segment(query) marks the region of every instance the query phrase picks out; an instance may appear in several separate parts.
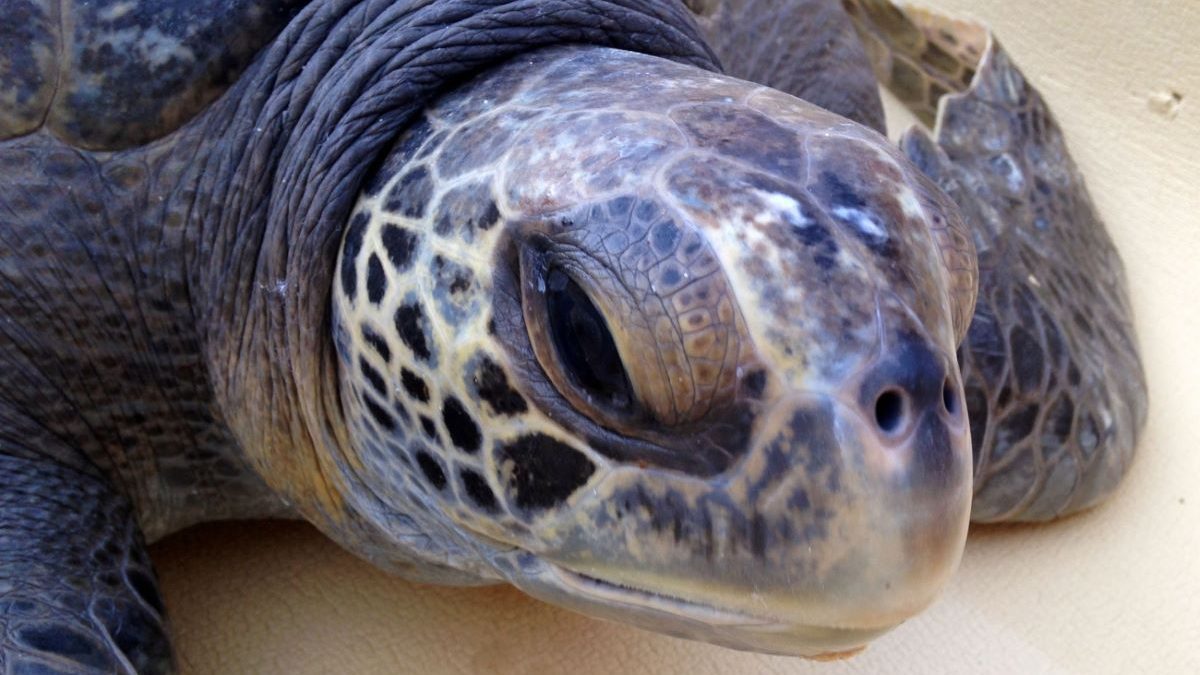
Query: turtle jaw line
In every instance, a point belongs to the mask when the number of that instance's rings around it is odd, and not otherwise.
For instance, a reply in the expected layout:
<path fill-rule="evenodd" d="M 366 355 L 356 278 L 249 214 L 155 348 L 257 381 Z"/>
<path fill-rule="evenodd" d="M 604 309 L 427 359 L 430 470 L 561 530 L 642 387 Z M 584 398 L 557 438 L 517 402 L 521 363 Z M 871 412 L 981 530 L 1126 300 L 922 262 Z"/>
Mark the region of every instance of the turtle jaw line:
<path fill-rule="evenodd" d="M 719 608 L 713 605 L 686 599 L 676 596 L 603 579 L 599 577 L 574 571 L 553 563 L 548 563 L 549 568 L 563 585 L 591 599 L 614 605 L 619 605 L 676 615 L 683 615 L 692 620 L 698 620 L 714 626 L 762 627 L 782 625 L 765 619 L 759 619 L 740 612 Z"/>
<path fill-rule="evenodd" d="M 734 649 L 823 660 L 836 659 L 854 655 L 866 647 L 870 641 L 894 628 L 896 623 L 880 625 L 815 625 L 752 614 L 612 581 L 580 572 L 543 560 L 546 569 L 559 589 L 568 591 L 577 598 L 621 613 L 623 621 L 661 632 L 664 620 L 676 625 L 668 634 L 715 643 Z"/>

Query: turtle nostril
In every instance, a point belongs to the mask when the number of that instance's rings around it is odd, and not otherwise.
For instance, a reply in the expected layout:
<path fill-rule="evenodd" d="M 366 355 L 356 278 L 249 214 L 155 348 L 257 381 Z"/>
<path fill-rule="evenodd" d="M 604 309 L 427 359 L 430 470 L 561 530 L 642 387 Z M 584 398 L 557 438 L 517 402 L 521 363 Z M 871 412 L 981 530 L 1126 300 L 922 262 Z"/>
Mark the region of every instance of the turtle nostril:
<path fill-rule="evenodd" d="M 947 377 L 944 382 L 942 395 L 944 408 L 951 416 L 957 414 L 959 404 L 959 400 L 949 377 Z"/>
<path fill-rule="evenodd" d="M 895 389 L 885 389 L 877 398 L 875 404 L 875 419 L 879 428 L 886 433 L 895 433 L 901 429 L 906 415 L 905 400 L 901 393 Z"/>

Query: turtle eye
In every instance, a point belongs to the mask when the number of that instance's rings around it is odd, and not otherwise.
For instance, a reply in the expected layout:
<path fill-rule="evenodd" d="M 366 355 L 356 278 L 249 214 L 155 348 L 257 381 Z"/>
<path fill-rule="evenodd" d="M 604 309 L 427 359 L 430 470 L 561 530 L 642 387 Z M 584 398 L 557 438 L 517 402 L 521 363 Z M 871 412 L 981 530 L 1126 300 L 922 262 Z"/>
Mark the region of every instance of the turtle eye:
<path fill-rule="evenodd" d="M 616 411 L 628 410 L 633 402 L 632 387 L 607 322 L 585 292 L 573 279 L 560 269 L 550 268 L 544 278 L 547 317 L 554 349 L 563 368 L 574 385 L 578 387 L 594 402 Z"/>

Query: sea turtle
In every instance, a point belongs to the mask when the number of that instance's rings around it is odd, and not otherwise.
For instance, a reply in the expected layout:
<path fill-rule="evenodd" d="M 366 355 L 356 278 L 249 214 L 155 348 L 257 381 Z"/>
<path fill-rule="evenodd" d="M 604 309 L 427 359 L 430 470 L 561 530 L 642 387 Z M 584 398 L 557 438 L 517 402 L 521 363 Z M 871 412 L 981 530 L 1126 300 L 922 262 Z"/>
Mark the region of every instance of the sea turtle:
<path fill-rule="evenodd" d="M 417 580 L 461 584 L 509 582 L 538 597 L 592 614 L 738 648 L 811 656 L 852 651 L 927 605 L 959 561 L 968 521 L 1047 519 L 1091 505 L 1110 492 L 1128 466 L 1147 405 L 1120 263 L 1042 100 L 982 28 L 878 2 L 811 0 L 337 0 L 168 2 L 9 0 L 0 30 L 0 671 L 9 672 L 170 671 L 165 614 L 143 543 L 204 519 L 302 516 L 357 555 Z M 886 141 L 871 66 L 937 130 L 909 132 L 897 150 Z"/>

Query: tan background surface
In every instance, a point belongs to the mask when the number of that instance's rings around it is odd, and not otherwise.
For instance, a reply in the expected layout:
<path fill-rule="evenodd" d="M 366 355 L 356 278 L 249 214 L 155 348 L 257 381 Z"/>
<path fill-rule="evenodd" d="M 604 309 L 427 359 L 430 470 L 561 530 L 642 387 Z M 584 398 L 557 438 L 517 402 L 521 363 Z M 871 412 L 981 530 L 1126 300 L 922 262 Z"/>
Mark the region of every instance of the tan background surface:
<path fill-rule="evenodd" d="M 1195 0 L 1155 1 L 940 0 L 926 4 L 971 14 L 988 21 L 1057 113 L 1099 206 L 1126 260 L 1151 389 L 1151 414 L 1138 459 L 1121 491 L 1109 503 L 1087 514 L 1039 528 L 975 528 L 959 573 L 938 603 L 849 661 L 829 665 L 743 654 L 590 620 L 534 601 L 508 588 L 454 589 L 414 586 L 384 575 L 343 553 L 305 525 L 277 523 L 208 526 L 184 532 L 154 547 L 185 673 L 453 673 L 480 672 L 665 673 L 1200 672 L 1200 350 L 1200 6 Z"/>

